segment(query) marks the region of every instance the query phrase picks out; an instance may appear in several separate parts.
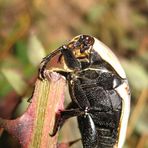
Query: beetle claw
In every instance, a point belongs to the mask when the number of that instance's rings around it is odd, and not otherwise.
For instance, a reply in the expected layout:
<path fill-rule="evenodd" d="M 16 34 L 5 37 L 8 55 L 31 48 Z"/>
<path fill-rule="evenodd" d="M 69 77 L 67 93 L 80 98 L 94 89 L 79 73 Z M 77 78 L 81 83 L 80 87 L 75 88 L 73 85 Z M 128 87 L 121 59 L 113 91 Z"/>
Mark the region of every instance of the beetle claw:
<path fill-rule="evenodd" d="M 44 80 L 45 78 L 45 71 L 44 73 L 46 66 L 46 62 L 47 64 L 46 58 L 43 58 L 42 62 L 40 64 L 39 68 L 39 72 L 37 73 L 39 73 L 38 77 L 40 80 Z"/>
<path fill-rule="evenodd" d="M 55 136 L 57 132 L 58 131 L 51 133 L 49 133 L 50 137 L 54 137 Z"/>

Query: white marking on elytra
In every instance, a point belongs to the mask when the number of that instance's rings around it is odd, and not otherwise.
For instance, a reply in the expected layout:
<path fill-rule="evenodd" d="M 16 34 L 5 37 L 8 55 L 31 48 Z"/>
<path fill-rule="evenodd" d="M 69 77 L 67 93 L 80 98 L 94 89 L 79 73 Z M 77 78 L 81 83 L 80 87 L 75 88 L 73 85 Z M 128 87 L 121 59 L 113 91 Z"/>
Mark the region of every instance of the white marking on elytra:
<path fill-rule="evenodd" d="M 126 80 L 123 84 L 116 88 L 115 89 L 116 91 L 122 99 L 122 110 L 120 122 L 119 135 L 118 144 L 118 148 L 122 148 L 123 145 L 125 140 L 127 127 L 128 121 L 130 110 L 130 92 L 129 88 L 128 83 Z"/>
<path fill-rule="evenodd" d="M 125 79 L 126 77 L 126 75 L 119 61 L 115 55 L 111 50 L 112 49 L 108 49 L 110 48 L 108 47 L 100 41 L 98 39 L 94 38 L 95 41 L 93 45 L 93 49 L 100 55 L 103 60 L 110 64 L 121 78 Z"/>

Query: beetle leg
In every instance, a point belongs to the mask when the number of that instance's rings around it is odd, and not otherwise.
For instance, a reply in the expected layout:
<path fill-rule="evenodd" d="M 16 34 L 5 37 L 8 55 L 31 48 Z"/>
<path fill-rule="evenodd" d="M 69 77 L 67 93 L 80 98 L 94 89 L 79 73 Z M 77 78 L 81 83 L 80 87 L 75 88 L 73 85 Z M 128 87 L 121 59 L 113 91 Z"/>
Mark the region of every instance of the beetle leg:
<path fill-rule="evenodd" d="M 80 62 L 75 58 L 71 50 L 66 46 L 62 46 L 60 49 L 62 54 L 64 57 L 66 63 L 68 67 L 68 68 L 72 69 L 76 69 L 80 70 L 81 68 Z"/>
<path fill-rule="evenodd" d="M 82 140 L 83 146 L 85 148 L 97 148 L 98 146 L 98 135 L 97 131 L 95 127 L 95 125 L 89 113 L 85 113 L 87 114 L 83 116 L 79 116 L 78 118 L 79 128 L 82 136 Z"/>
<path fill-rule="evenodd" d="M 44 71 L 48 62 L 50 61 L 52 57 L 53 57 L 60 52 L 59 47 L 58 49 L 54 51 L 45 57 L 43 59 L 41 63 L 40 62 L 39 73 L 39 79 L 42 79 L 40 80 L 45 79 Z M 60 57 L 59 56 L 59 58 L 60 58 Z"/>
<path fill-rule="evenodd" d="M 55 136 L 55 135 L 59 129 L 60 128 L 61 128 L 64 123 L 67 119 L 75 116 L 79 116 L 85 113 L 83 112 L 85 111 L 83 111 L 78 108 L 74 108 L 76 109 L 69 109 L 62 111 L 61 111 L 57 114 L 56 115 L 55 123 L 54 126 L 53 131 L 50 135 L 51 137 Z"/>
<path fill-rule="evenodd" d="M 75 103 L 76 101 L 76 103 L 80 108 L 84 109 L 87 108 L 85 107 L 90 108 L 90 104 L 88 99 L 87 98 L 86 94 L 85 94 L 83 89 L 80 83 L 80 80 L 76 79 L 73 81 L 73 83 L 71 87 L 69 87 L 71 98 L 72 98 Z M 77 93 L 72 93 L 75 92 Z"/>
<path fill-rule="evenodd" d="M 51 59 L 57 55 L 58 55 L 57 58 L 57 63 L 60 63 L 61 57 L 64 56 L 65 63 L 69 69 L 79 70 L 81 69 L 81 65 L 79 61 L 75 58 L 71 50 L 66 46 L 63 46 L 59 48 L 58 49 L 51 53 L 47 56 L 44 58 L 43 59 L 40 65 L 39 70 L 39 79 L 45 79 L 45 77 L 44 70 L 45 70 L 48 63 Z M 57 71 L 55 70 L 55 72 L 59 72 Z"/>

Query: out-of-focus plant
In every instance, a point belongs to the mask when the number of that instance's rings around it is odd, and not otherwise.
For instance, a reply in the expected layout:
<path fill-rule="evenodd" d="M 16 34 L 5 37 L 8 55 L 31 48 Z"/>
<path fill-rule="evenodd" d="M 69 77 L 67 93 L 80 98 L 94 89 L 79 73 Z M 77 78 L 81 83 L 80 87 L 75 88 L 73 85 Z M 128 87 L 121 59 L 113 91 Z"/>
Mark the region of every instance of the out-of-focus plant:
<path fill-rule="evenodd" d="M 148 88 L 148 33 L 147 25 L 148 27 L 147 14 L 148 12 L 146 0 L 126 0 L 122 1 L 114 0 L 93 0 L 80 1 L 76 0 L 66 1 L 51 0 L 43 1 L 38 0 L 32 1 L 26 0 L 4 1 L 0 1 L 0 115 L 6 119 L 14 118 L 18 115 L 23 114 L 21 110 L 25 110 L 29 103 L 21 103 L 26 101 L 22 98 L 29 98 L 31 95 L 35 81 L 37 77 L 37 67 L 41 60 L 41 58 L 45 56 L 45 52 L 49 53 L 52 50 L 56 48 L 64 41 L 79 34 L 89 34 L 94 35 L 110 47 L 120 58 L 130 83 L 132 95 L 131 110 L 131 114 L 127 136 L 127 141 L 125 147 L 136 147 L 140 148 L 148 145 L 146 142 L 148 138 L 148 123 L 147 118 L 148 114 L 147 110 Z M 60 140 L 69 141 L 79 138 L 79 135 L 76 128 L 71 128 L 71 124 L 73 127 L 73 121 L 70 120 L 61 133 L 59 138 Z M 8 137 L 4 132 L 0 141 L 0 147 Z M 72 147 L 78 147 L 77 144 Z M 11 146 L 14 142 L 10 142 Z"/>

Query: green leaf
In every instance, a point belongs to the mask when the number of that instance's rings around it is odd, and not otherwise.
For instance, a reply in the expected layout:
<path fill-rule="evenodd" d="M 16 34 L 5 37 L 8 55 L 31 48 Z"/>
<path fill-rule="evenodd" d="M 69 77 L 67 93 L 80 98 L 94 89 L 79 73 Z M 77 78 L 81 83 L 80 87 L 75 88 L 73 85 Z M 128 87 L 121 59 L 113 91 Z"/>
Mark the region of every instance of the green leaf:
<path fill-rule="evenodd" d="M 45 57 L 46 53 L 45 55 L 45 51 L 41 43 L 35 35 L 31 35 L 29 39 L 28 45 L 28 49 L 27 51 L 28 57 L 30 61 L 35 67 L 39 65 L 43 57 Z"/>
<path fill-rule="evenodd" d="M 16 55 L 20 62 L 24 64 L 25 65 L 29 63 L 27 53 L 27 49 L 26 42 L 22 40 L 19 40 L 16 44 L 16 48 L 15 52 L 16 50 Z"/>
<path fill-rule="evenodd" d="M 146 27 L 148 23 L 147 22 L 147 17 L 144 17 L 146 16 L 139 14 L 141 13 L 135 12 L 133 12 L 132 17 L 131 16 L 132 20 L 136 26 L 141 27 Z"/>
<path fill-rule="evenodd" d="M 11 85 L 9 84 L 7 84 L 6 80 L 5 80 L 3 75 L 0 73 L 0 100 L 4 98 L 4 96 L 6 96 L 12 89 Z"/>
<path fill-rule="evenodd" d="M 3 68 L 1 69 L 2 73 L 5 77 L 9 83 L 15 90 L 19 95 L 22 95 L 24 92 L 28 87 L 26 83 L 18 72 L 13 69 L 7 68 Z"/>
<path fill-rule="evenodd" d="M 139 45 L 140 44 L 136 41 L 138 40 L 134 40 L 130 38 L 126 37 L 124 38 L 122 38 L 121 43 L 123 47 L 128 49 L 131 50 L 136 50 Z"/>
<path fill-rule="evenodd" d="M 146 71 L 143 66 L 139 63 L 135 61 L 131 61 L 125 60 L 127 61 L 122 61 L 122 64 L 127 74 L 127 76 L 130 82 L 131 86 L 135 89 L 140 91 L 141 90 L 145 88 L 148 88 L 148 75 Z"/>
<path fill-rule="evenodd" d="M 95 21 L 101 19 L 105 12 L 106 12 L 107 9 L 108 8 L 103 5 L 99 5 L 92 7 L 89 11 L 88 16 L 88 20 L 91 22 L 97 22 Z"/>

